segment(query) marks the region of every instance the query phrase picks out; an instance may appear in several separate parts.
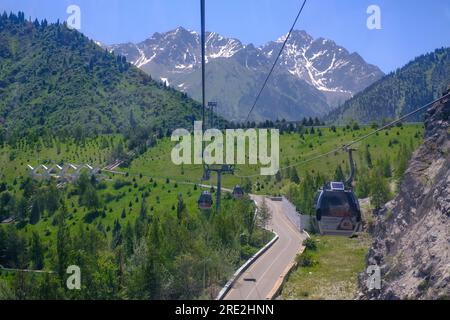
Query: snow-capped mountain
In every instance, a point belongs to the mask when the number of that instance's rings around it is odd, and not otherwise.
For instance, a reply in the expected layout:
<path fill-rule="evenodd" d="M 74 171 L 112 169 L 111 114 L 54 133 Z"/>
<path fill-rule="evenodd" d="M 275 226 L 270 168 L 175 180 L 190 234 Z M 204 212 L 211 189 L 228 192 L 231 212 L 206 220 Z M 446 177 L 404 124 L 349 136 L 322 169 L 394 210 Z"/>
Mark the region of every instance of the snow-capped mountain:
<path fill-rule="evenodd" d="M 140 43 L 136 44 L 130 43 L 110 46 L 109 49 L 117 53 L 126 57 L 128 61 L 140 68 L 145 68 L 145 66 L 151 63 L 162 65 L 166 67 L 169 72 L 179 73 L 189 71 L 201 65 L 201 48 L 200 37 L 198 33 L 180 27 L 172 31 L 162 34 L 157 32 L 150 38 Z M 230 58 L 237 52 L 245 48 L 240 41 L 235 39 L 228 39 L 216 33 L 208 32 L 206 35 L 206 50 L 207 54 L 206 61 L 209 62 L 217 58 Z"/>
<path fill-rule="evenodd" d="M 338 45 L 333 41 L 324 38 L 314 39 L 304 31 L 294 31 L 284 50 L 280 60 L 280 68 L 285 70 L 295 76 L 306 81 L 322 92 L 329 93 L 338 93 L 352 95 L 362 90 L 383 76 L 379 68 L 366 63 L 360 55 L 356 53 L 351 54 L 344 48 Z M 260 48 L 269 59 L 273 54 L 279 52 L 286 37 L 282 37 L 276 41 L 268 44 Z"/>
<path fill-rule="evenodd" d="M 379 79 L 384 75 L 378 67 L 366 63 L 357 53 L 351 53 L 331 40 L 321 38 L 314 39 L 304 31 L 294 31 L 285 48 L 275 72 L 254 114 L 254 120 L 271 119 L 280 119 L 297 120 L 306 116 L 321 116 Z M 258 48 L 251 44 L 245 45 L 236 39 L 224 37 L 214 32 L 206 32 L 207 89 L 208 100 L 218 101 L 220 106 L 219 112 L 230 120 L 241 120 L 248 111 L 268 71 L 281 48 L 286 35 Z M 196 99 L 200 98 L 201 45 L 199 33 L 181 27 L 166 33 L 156 33 L 148 39 L 140 43 L 129 43 L 109 46 L 108 49 L 126 57 L 128 61 L 160 80 L 177 89 L 186 92 Z"/>

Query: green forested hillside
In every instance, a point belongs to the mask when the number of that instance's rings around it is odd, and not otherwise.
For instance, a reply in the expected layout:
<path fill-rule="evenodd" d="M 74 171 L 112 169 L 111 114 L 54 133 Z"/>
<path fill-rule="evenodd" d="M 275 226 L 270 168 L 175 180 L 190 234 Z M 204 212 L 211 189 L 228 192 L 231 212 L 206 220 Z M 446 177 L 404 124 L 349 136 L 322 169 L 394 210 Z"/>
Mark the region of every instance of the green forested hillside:
<path fill-rule="evenodd" d="M 72 133 L 108 133 L 126 130 L 136 126 L 150 126 L 165 130 L 187 125 L 191 116 L 199 114 L 199 105 L 182 93 L 167 88 L 162 84 L 154 81 L 147 75 L 131 65 L 122 57 L 111 54 L 77 31 L 71 30 L 64 24 L 48 24 L 45 20 L 32 22 L 25 20 L 23 12 L 17 15 L 4 13 L 0 18 L 0 129 L 4 136 L 21 135 L 32 132 L 39 134 L 45 129 L 53 132 L 62 130 Z"/>
<path fill-rule="evenodd" d="M 228 194 L 223 194 L 222 211 L 200 211 L 197 206 L 197 200 L 202 190 L 200 186 L 140 173 L 113 174 L 105 171 L 95 177 L 84 171 L 74 183 L 62 182 L 56 178 L 49 180 L 39 178 L 31 179 L 26 164 L 37 166 L 40 162 L 51 166 L 55 163 L 92 163 L 103 168 L 109 156 L 124 139 L 120 134 L 88 138 L 82 143 L 75 139 L 60 141 L 59 137 L 52 139 L 39 138 L 39 143 L 28 144 L 24 138 L 14 147 L 7 144 L 0 146 L 0 300 L 11 299 L 212 299 L 236 269 L 270 239 L 270 235 L 254 223 L 254 203 L 247 198 L 236 200 Z M 82 271 L 82 290 L 66 290 L 66 267 L 77 264 Z M 14 269 L 29 269 L 55 273 L 20 272 Z M 8 217 L 14 220 L 4 222 Z"/>
<path fill-rule="evenodd" d="M 419 57 L 402 68 L 388 75 L 359 94 L 331 113 L 326 119 L 330 122 L 346 123 L 352 119 L 365 123 L 369 123 L 373 121 L 380 121 L 384 119 L 393 118 L 406 114 L 439 97 L 450 83 L 450 48 L 442 48 L 430 53 Z M 409 119 L 409 121 L 422 121 L 423 117 L 423 112 Z"/>

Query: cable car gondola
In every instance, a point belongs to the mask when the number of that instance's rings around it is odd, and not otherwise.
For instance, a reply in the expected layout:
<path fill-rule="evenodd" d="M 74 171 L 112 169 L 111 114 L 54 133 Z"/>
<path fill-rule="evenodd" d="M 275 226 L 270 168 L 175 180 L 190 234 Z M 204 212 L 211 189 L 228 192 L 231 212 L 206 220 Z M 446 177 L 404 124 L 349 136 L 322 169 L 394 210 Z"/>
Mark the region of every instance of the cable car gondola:
<path fill-rule="evenodd" d="M 206 191 L 204 191 L 201 195 L 198 201 L 198 206 L 200 210 L 209 210 L 212 208 L 213 202 L 212 197 L 210 192 Z"/>
<path fill-rule="evenodd" d="M 318 191 L 316 205 L 316 219 L 318 224 L 319 230 L 322 235 L 336 235 L 351 236 L 358 231 L 361 223 L 361 212 L 358 200 L 351 187 L 346 188 L 346 185 L 351 186 L 355 170 L 355 167 L 352 156 L 352 149 L 348 149 L 350 162 L 351 172 L 349 179 L 345 182 L 330 182 Z"/>
<path fill-rule="evenodd" d="M 318 194 L 316 206 L 316 217 L 320 233 L 324 235 L 335 235 L 352 236 L 359 228 L 361 221 L 361 213 L 358 200 L 354 193 L 351 189 L 345 188 L 344 182 L 330 182 L 321 189 Z"/>
<path fill-rule="evenodd" d="M 236 185 L 233 190 L 233 194 L 232 192 L 234 198 L 236 199 L 240 199 L 244 196 L 244 192 L 242 188 L 238 185 Z"/>

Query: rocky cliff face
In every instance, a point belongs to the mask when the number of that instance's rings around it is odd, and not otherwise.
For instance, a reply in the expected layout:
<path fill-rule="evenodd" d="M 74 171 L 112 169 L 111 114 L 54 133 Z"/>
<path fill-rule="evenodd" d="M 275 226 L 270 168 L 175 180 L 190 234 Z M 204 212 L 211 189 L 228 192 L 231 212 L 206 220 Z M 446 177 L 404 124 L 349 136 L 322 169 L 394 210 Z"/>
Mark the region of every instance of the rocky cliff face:
<path fill-rule="evenodd" d="M 429 110 L 426 123 L 426 135 L 424 143 L 413 156 L 400 188 L 398 196 L 386 206 L 377 219 L 373 232 L 374 242 L 369 252 L 367 260 L 368 265 L 377 265 L 381 267 L 381 274 L 382 286 L 381 290 L 373 290 L 369 292 L 366 285 L 367 275 L 362 274 L 360 278 L 361 298 L 378 299 L 448 299 L 450 295 L 450 164 L 449 156 L 450 148 L 450 132 L 449 118 L 450 112 L 450 100 L 444 104 L 440 103 L 436 104 Z"/>

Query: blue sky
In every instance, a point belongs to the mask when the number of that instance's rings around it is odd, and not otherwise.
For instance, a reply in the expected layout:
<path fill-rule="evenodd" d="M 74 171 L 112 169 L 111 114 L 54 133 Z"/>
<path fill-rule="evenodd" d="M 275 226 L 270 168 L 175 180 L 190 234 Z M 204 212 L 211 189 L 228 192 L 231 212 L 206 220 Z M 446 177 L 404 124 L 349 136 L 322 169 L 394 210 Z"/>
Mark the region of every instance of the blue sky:
<path fill-rule="evenodd" d="M 450 46 L 450 0 L 445 0 L 309 0 L 296 28 L 305 30 L 313 36 L 332 39 L 349 50 L 359 52 L 368 62 L 378 65 L 383 71 L 388 72 L 400 67 L 417 56 L 443 46 Z M 91 38 L 110 44 L 130 41 L 135 42 L 142 41 L 155 32 L 164 32 L 180 26 L 199 31 L 199 0 L 0 0 L 0 10 L 13 11 L 23 10 L 27 16 L 52 21 L 67 19 L 66 8 L 73 3 L 81 7 L 82 27 L 81 31 Z M 207 0 L 207 29 L 227 36 L 237 38 L 244 42 L 259 45 L 279 37 L 287 32 L 301 4 L 301 0 Z M 366 27 L 367 7 L 374 4 L 381 8 L 382 30 L 370 30 Z"/>

